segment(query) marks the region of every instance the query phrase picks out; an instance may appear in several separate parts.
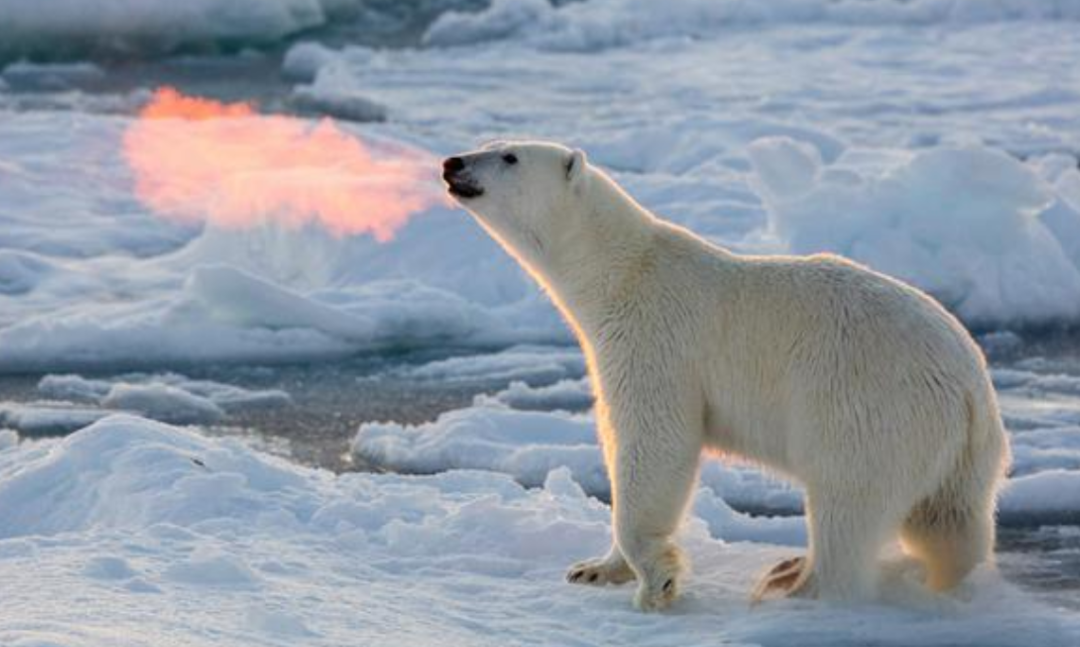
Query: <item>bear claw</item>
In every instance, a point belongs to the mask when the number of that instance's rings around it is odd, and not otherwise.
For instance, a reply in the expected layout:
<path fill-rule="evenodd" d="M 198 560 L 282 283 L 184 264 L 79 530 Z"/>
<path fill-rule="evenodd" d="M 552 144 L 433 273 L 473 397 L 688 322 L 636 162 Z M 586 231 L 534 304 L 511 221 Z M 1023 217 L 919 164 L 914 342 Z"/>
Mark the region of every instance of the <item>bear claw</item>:
<path fill-rule="evenodd" d="M 755 586 L 751 594 L 751 603 L 756 604 L 766 599 L 785 597 L 791 597 L 799 594 L 806 586 L 809 575 L 807 557 L 801 556 L 782 560 L 771 568 L 762 577 Z"/>
<path fill-rule="evenodd" d="M 597 586 L 602 586 L 608 584 L 621 584 L 635 579 L 634 573 L 624 563 L 613 564 L 601 559 L 576 564 L 571 567 L 566 576 L 566 582 L 573 584 L 579 584 Z"/>

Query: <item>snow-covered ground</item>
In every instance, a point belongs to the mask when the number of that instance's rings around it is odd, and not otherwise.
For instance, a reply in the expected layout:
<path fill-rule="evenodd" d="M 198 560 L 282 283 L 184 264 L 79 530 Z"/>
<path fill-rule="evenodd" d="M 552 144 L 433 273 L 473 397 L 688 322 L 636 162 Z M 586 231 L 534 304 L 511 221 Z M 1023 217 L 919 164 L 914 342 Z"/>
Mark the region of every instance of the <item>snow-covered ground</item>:
<path fill-rule="evenodd" d="M 1080 109 L 1080 46 L 1073 21 L 1008 21 L 901 26 L 782 25 L 657 34 L 636 42 L 582 52 L 555 50 L 529 37 L 460 47 L 378 51 L 354 47 L 335 52 L 310 42 L 296 46 L 284 60 L 300 91 L 336 105 L 354 98 L 386 106 L 388 122 L 343 128 L 373 144 L 400 142 L 439 155 L 467 148 L 494 136 L 540 136 L 581 145 L 649 207 L 735 249 L 765 253 L 839 251 L 929 289 L 972 325 L 993 328 L 1072 322 L 1080 318 Z M 312 227 L 289 230 L 271 224 L 241 231 L 178 224 L 158 217 L 136 197 L 121 142 L 133 119 L 121 114 L 149 98 L 147 94 L 110 99 L 66 91 L 67 104 L 84 110 L 22 111 L 22 93 L 0 93 L 0 181 L 0 370 L 58 370 L 219 360 L 283 361 L 344 355 L 359 350 L 448 343 L 487 346 L 519 342 L 569 342 L 569 334 L 532 282 L 462 213 L 439 205 L 417 214 L 386 244 L 365 236 L 336 237 Z M 22 67 L 16 76 L 48 75 L 48 66 Z M 436 168 L 417 193 L 437 190 Z"/>
<path fill-rule="evenodd" d="M 725 521 L 717 525 L 694 518 L 682 534 L 695 565 L 685 596 L 668 614 L 644 615 L 631 610 L 629 587 L 595 589 L 566 585 L 563 571 L 570 562 L 603 552 L 610 537 L 607 506 L 586 497 L 565 468 L 553 471 L 539 489 L 526 490 L 507 477 L 487 472 L 451 472 L 429 477 L 351 474 L 335 476 L 260 455 L 236 443 L 210 440 L 195 433 L 131 417 L 116 415 L 61 440 L 28 442 L 0 449 L 0 586 L 4 601 L 0 643 L 11 646 L 276 645 L 505 645 L 509 644 L 774 645 L 949 645 L 1069 647 L 1080 640 L 1080 621 L 1013 588 L 988 569 L 978 572 L 956 598 L 933 598 L 916 587 L 912 566 L 896 556 L 888 565 L 882 602 L 838 609 L 806 601 L 783 601 L 750 608 L 746 594 L 757 573 L 794 550 L 775 543 L 800 543 L 795 522 L 739 516 L 716 499 L 697 509 Z"/>
<path fill-rule="evenodd" d="M 914 589 L 911 564 L 893 561 L 882 601 L 852 610 L 789 601 L 748 609 L 745 594 L 758 571 L 806 541 L 800 517 L 747 516 L 742 511 L 799 513 L 800 492 L 751 468 L 708 461 L 685 538 L 696 568 L 687 597 L 667 616 L 632 613 L 629 589 L 584 590 L 561 583 L 566 564 L 602 552 L 610 534 L 606 495 L 581 357 L 548 300 L 463 212 L 441 205 L 420 210 L 388 240 L 271 224 L 242 229 L 164 219 L 139 198 L 123 144 L 154 87 L 105 92 L 115 71 L 107 58 L 58 64 L 11 62 L 0 77 L 0 378 L 30 373 L 31 395 L 0 405 L 0 644 L 17 646 L 264 644 L 821 644 L 1076 645 L 1080 639 L 1076 614 L 1033 599 L 986 568 L 954 598 L 932 599 Z M 1037 347 L 1047 326 L 1080 324 L 1080 4 L 1069 0 L 714 0 L 591 0 L 555 8 L 543 0 L 496 0 L 485 13 L 445 13 L 406 49 L 376 50 L 326 38 L 291 45 L 281 64 L 289 95 L 273 105 L 357 120 L 337 126 L 386 161 L 403 149 L 429 154 L 433 168 L 416 193 L 438 191 L 436 159 L 495 137 L 545 137 L 583 147 L 648 207 L 740 252 L 840 252 L 922 286 L 978 330 L 1018 330 L 982 338 L 988 348 Z M 447 348 L 467 354 L 389 369 L 383 376 L 420 385 L 462 385 L 485 394 L 426 423 L 365 422 L 352 440 L 360 464 L 416 475 L 330 474 L 270 457 L 241 441 L 209 438 L 199 431 L 261 407 L 291 415 L 297 395 L 272 386 L 245 388 L 182 374 L 212 363 L 323 363 L 365 352 Z M 479 3 L 435 0 L 406 3 L 327 0 L 120 2 L 0 0 L 0 61 L 12 47 L 36 51 L 62 37 L 77 52 L 165 51 L 198 43 L 270 40 L 365 11 L 430 13 Z M 1075 365 L 1048 357 L 994 366 L 1017 462 L 1001 504 L 1005 522 L 1075 524 L 1080 516 L 1080 384 Z M 351 376 L 339 388 L 364 396 L 366 383 Z M 273 184 L 274 175 L 256 173 L 245 181 Z M 273 53 L 233 56 L 273 62 Z M 33 438 L 80 429 L 62 440 Z M 178 121 L 174 137 L 195 132 Z"/>
<path fill-rule="evenodd" d="M 610 494 L 591 414 L 585 411 L 591 390 L 586 380 L 564 379 L 546 386 L 532 387 L 520 380 L 491 395 L 479 395 L 472 406 L 447 412 L 428 424 L 409 425 L 385 421 L 362 424 L 351 448 L 364 463 L 398 472 L 431 474 L 454 469 L 477 469 L 508 474 L 526 486 L 539 487 L 553 469 L 566 467 L 588 494 L 606 499 Z M 1000 503 L 1000 516 L 1008 523 L 1039 521 L 1057 523 L 1080 520 L 1080 376 L 1016 369 L 1001 369 L 994 372 L 1011 438 L 1014 460 L 1011 478 Z M 801 491 L 782 481 L 769 478 L 752 466 L 706 461 L 702 474 L 702 486 L 736 508 L 785 515 L 802 510 Z M 466 373 L 464 361 L 458 373 L 447 371 L 445 361 L 433 363 L 446 377 L 475 375 L 475 367 L 492 366 L 504 374 L 517 353 L 511 351 L 475 358 Z M 522 353 L 520 378 L 551 382 L 544 364 Z M 523 371 L 534 366 L 533 375 Z"/>

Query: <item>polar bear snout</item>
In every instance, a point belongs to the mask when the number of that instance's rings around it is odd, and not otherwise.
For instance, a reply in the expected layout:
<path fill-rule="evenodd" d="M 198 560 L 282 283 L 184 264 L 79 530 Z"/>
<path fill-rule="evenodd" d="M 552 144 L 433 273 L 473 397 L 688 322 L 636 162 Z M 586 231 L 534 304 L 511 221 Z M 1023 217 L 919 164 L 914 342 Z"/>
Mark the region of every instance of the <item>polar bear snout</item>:
<path fill-rule="evenodd" d="M 462 170 L 465 168 L 465 163 L 463 159 L 457 156 L 448 158 L 443 162 L 444 178 L 448 175 L 450 175 Z"/>
<path fill-rule="evenodd" d="M 473 198 L 482 195 L 484 190 L 467 171 L 467 162 L 463 157 L 454 156 L 444 160 L 442 178 L 447 183 L 449 194 L 459 198 Z"/>

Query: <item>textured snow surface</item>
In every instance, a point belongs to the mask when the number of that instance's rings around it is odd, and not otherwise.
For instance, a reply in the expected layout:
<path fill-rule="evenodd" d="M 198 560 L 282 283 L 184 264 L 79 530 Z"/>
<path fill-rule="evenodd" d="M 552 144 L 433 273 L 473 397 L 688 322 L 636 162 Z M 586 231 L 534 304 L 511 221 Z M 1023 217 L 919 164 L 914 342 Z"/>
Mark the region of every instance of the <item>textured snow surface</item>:
<path fill-rule="evenodd" d="M 833 23 L 852 25 L 899 25 L 952 27 L 989 22 L 1025 20 L 1080 20 L 1080 5 L 1068 0 L 777 0 L 766 2 L 751 0 L 673 0 L 659 5 L 648 0 L 593 0 L 556 7 L 545 0 L 493 0 L 489 8 L 480 12 L 447 12 L 426 31 L 425 42 L 432 45 L 449 46 L 509 38 L 521 38 L 545 48 L 588 51 L 617 46 L 631 46 L 645 39 L 681 37 L 700 38 L 726 29 L 790 24 Z"/>
<path fill-rule="evenodd" d="M 68 50 L 94 49 L 127 52 L 145 50 L 155 53 L 167 52 L 185 44 L 215 41 L 271 41 L 301 30 L 323 24 L 334 13 L 361 4 L 356 0 L 186 0 L 180 3 L 163 0 L 4 0 L 0 5 L 0 55 L 7 50 L 64 53 Z"/>
<path fill-rule="evenodd" d="M 797 550 L 802 540 L 797 519 L 754 518 L 733 513 L 717 500 L 702 499 L 682 535 L 695 566 L 684 598 L 667 614 L 643 616 L 630 608 L 631 587 L 583 588 L 564 583 L 564 569 L 573 561 L 600 554 L 609 542 L 609 508 L 583 494 L 566 469 L 554 470 L 539 489 L 527 490 L 501 474 L 459 471 L 426 477 L 358 474 L 334 475 L 287 464 L 240 445 L 133 417 L 115 415 L 62 440 L 8 442 L 0 450 L 0 575 L 5 619 L 0 625 L 0 643 L 7 645 L 294 645 L 505 645 L 509 644 L 786 645 L 797 635 L 802 645 L 931 644 L 994 646 L 1030 644 L 1066 647 L 1080 639 L 1077 616 L 1046 607 L 1005 583 L 989 569 L 979 571 L 956 597 L 936 598 L 919 590 L 914 568 L 898 556 L 889 558 L 881 600 L 845 610 L 807 601 L 782 601 L 750 609 L 745 596 L 757 572 Z"/>
<path fill-rule="evenodd" d="M 1080 315 L 1080 71 L 1080 43 L 1072 20 L 999 20 L 993 16 L 1022 17 L 1029 5 L 1003 2 L 882 2 L 826 3 L 829 11 L 931 11 L 954 16 L 928 27 L 870 24 L 837 26 L 832 19 L 801 25 L 707 29 L 712 3 L 677 3 L 669 11 L 685 23 L 702 25 L 692 38 L 657 35 L 587 52 L 550 50 L 523 36 L 448 49 L 378 50 L 299 43 L 284 60 L 297 92 L 328 106 L 384 105 L 386 122 L 342 127 L 382 152 L 404 144 L 440 155 L 468 149 L 492 137 L 548 137 L 582 147 L 647 207 L 737 251 L 767 253 L 838 251 L 926 288 L 973 326 L 1000 329 L 1077 320 Z M 24 111 L 28 93 L 0 93 L 0 371 L 147 368 L 212 360 L 269 362 L 336 357 L 366 350 L 451 344 L 487 348 L 526 343 L 569 343 L 570 334 L 534 283 L 462 211 L 438 206 L 416 215 L 385 245 L 363 235 L 338 238 L 313 227 L 290 229 L 267 225 L 236 232 L 157 218 L 136 196 L 120 145 L 142 95 L 108 98 L 71 91 L 49 94 L 76 111 Z M 610 28 L 634 33 L 627 20 L 646 27 L 660 24 L 650 3 L 596 1 L 537 11 L 568 17 L 602 11 L 626 14 Z M 100 72 L 90 64 L 52 66 L 17 63 L 3 73 L 24 87 L 72 83 Z M 1070 17 L 1073 3 L 1037 4 L 1041 18 Z M 784 7 L 817 12 L 820 2 L 784 3 Z M 436 168 L 417 192 L 438 191 Z"/>
<path fill-rule="evenodd" d="M 594 421 L 587 409 L 591 390 L 586 380 L 564 380 L 547 386 L 533 387 L 518 381 L 501 391 L 478 397 L 472 406 L 444 413 L 435 421 L 414 426 L 391 422 L 362 424 L 353 442 L 353 452 L 367 464 L 405 473 L 430 474 L 452 469 L 478 469 L 505 473 L 527 486 L 540 486 L 554 468 L 568 468 L 574 479 L 591 495 L 608 498 L 611 491 L 596 438 Z M 1000 502 L 1000 513 L 1006 521 L 1031 518 L 1061 522 L 1080 517 L 1080 393 L 1080 377 L 1012 369 L 994 371 L 1014 454 L 1013 470 Z M 789 514 L 801 510 L 801 491 L 793 485 L 766 475 L 751 466 L 708 460 L 702 466 L 702 488 L 710 496 L 739 508 Z"/>

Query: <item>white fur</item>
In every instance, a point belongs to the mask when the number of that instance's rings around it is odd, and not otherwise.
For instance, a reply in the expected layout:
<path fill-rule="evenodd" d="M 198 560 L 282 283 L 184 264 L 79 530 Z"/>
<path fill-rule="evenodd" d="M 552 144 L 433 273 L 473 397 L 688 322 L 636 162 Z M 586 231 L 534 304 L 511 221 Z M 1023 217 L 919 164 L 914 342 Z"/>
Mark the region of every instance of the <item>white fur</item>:
<path fill-rule="evenodd" d="M 613 489 L 614 544 L 608 556 L 573 566 L 568 577 L 582 583 L 639 581 L 635 604 L 642 609 L 663 608 L 675 598 L 685 565 L 673 538 L 694 489 L 700 456 L 706 448 L 752 460 L 805 485 L 810 552 L 789 592 L 831 599 L 861 599 L 875 594 L 878 550 L 898 534 L 909 552 L 925 562 L 929 587 L 943 591 L 956 585 L 975 565 L 993 556 L 995 491 L 1008 461 L 1008 447 L 994 393 L 981 353 L 963 327 L 930 297 L 903 283 L 836 256 L 764 257 L 735 255 L 647 212 L 579 152 L 550 143 L 502 142 L 463 156 L 464 168 L 451 179 L 481 188 L 484 194 L 459 201 L 545 287 L 580 339 L 596 389 L 599 432 Z"/>

